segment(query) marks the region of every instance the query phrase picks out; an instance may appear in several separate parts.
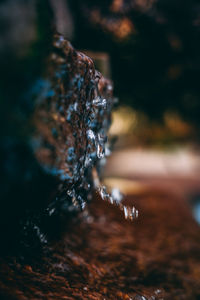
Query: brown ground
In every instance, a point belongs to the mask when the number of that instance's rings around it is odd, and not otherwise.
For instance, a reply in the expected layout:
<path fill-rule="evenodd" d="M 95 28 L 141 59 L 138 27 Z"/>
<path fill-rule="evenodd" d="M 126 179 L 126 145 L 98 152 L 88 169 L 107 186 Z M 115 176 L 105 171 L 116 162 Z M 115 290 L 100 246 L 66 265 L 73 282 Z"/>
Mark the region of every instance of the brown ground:
<path fill-rule="evenodd" d="M 75 221 L 70 221 L 60 241 L 53 242 L 41 259 L 35 259 L 30 263 L 24 265 L 10 258 L 1 261 L 0 281 L 1 299 L 115 299 L 141 299 L 200 299 L 200 228 L 194 220 L 187 205 L 182 199 L 168 191 L 154 190 L 145 190 L 141 195 L 127 196 L 126 201 L 134 204 L 139 211 L 139 219 L 131 222 L 125 220 L 121 211 L 97 198 L 89 207 L 89 215 L 83 215 Z"/>

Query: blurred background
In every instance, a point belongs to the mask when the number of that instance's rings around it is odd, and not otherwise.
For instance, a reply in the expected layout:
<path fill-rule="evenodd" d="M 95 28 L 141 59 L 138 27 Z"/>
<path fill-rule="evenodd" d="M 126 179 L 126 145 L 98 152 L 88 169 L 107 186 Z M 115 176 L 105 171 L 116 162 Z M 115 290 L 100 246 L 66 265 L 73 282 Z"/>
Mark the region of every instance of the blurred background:
<path fill-rule="evenodd" d="M 180 194 L 191 203 L 196 218 L 200 223 L 200 120 L 199 116 L 200 106 L 200 5 L 198 0 L 78 0 L 45 0 L 41 1 L 5 0 L 0 2 L 0 59 L 1 69 L 0 92 L 1 100 L 0 104 L 1 112 L 1 137 L 14 136 L 20 141 L 29 129 L 23 127 L 23 122 L 27 119 L 33 108 L 32 102 L 26 100 L 30 95 L 30 88 L 35 79 L 43 73 L 43 63 L 48 52 L 51 41 L 52 32 L 56 30 L 70 40 L 74 47 L 92 57 L 98 70 L 105 76 L 112 79 L 118 103 L 113 112 L 113 121 L 110 131 L 110 139 L 114 144 L 114 153 L 108 160 L 105 170 L 105 181 L 112 186 L 119 185 L 124 193 L 138 191 L 150 185 L 157 189 L 162 188 L 173 191 Z M 1 152 L 11 147 L 8 141 L 2 145 Z"/>

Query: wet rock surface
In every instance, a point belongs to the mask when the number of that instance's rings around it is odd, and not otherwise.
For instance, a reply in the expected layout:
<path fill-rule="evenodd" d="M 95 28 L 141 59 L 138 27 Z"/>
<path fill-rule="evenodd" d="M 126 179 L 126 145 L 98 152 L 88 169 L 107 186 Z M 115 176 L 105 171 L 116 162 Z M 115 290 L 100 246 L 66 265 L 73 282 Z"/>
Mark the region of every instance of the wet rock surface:
<path fill-rule="evenodd" d="M 29 107 L 29 111 L 17 108 L 13 115 L 20 120 L 20 127 L 15 120 L 15 125 L 18 129 L 19 136 L 8 135 L 1 139 L 2 165 L 2 171 L 5 175 L 3 183 L 2 196 L 4 200 L 1 220 L 2 228 L 6 227 L 6 231 L 2 230 L 2 235 L 8 245 L 12 245 L 14 236 L 14 241 L 29 252 L 32 247 L 38 248 L 47 243 L 48 237 L 58 233 L 63 219 L 68 218 L 84 209 L 87 203 L 91 198 L 91 192 L 94 187 L 94 172 L 97 177 L 97 172 L 100 167 L 100 161 L 105 155 L 105 144 L 107 140 L 106 134 L 110 124 L 110 114 L 113 103 L 111 82 L 103 78 L 101 74 L 95 70 L 92 60 L 82 53 L 77 51 L 60 35 L 54 35 L 48 56 L 44 62 L 43 71 L 33 83 L 24 96 L 26 103 Z M 9 246 L 5 246 L 9 250 L 13 248 Z"/>
<path fill-rule="evenodd" d="M 62 36 L 56 36 L 54 42 L 54 47 L 48 62 L 47 77 L 36 83 L 42 87 L 37 100 L 39 103 L 35 112 L 33 121 L 36 129 L 34 134 L 33 143 L 35 154 L 42 167 L 47 173 L 58 178 L 61 185 L 59 189 L 62 194 L 64 190 L 68 198 L 71 199 L 72 207 L 68 210 L 78 209 L 84 209 L 87 199 L 89 191 L 93 188 L 92 170 L 105 155 L 105 142 L 108 140 L 106 135 L 110 124 L 110 114 L 113 103 L 112 92 L 112 86 L 109 80 L 104 79 L 100 73 L 95 71 L 93 61 L 85 55 L 74 50 L 69 42 L 65 41 Z"/>

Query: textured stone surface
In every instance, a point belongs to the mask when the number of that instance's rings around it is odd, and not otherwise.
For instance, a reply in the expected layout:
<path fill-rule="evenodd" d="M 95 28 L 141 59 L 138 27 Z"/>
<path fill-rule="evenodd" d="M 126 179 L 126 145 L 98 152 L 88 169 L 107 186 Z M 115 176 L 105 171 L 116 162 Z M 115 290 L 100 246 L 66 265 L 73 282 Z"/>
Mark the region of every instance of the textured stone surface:
<path fill-rule="evenodd" d="M 83 210 L 91 197 L 90 193 L 93 188 L 93 177 L 94 169 L 99 169 L 101 160 L 105 155 L 105 147 L 107 130 L 110 124 L 110 113 L 113 102 L 111 82 L 103 78 L 101 74 L 95 70 L 92 60 L 82 53 L 77 51 L 60 35 L 55 35 L 49 49 L 49 53 L 43 63 L 43 71 L 22 98 L 27 109 L 16 110 L 13 114 L 15 118 L 19 119 L 19 124 L 14 123 L 20 136 L 19 141 L 14 134 L 1 140 L 2 162 L 2 167 L 5 174 L 2 192 L 3 199 L 2 204 L 1 218 L 2 228 L 6 226 L 7 230 L 2 232 L 2 236 L 12 244 L 13 238 L 29 251 L 33 247 L 39 248 L 41 244 L 47 243 L 47 235 L 55 231 L 62 218 L 68 218 L 70 214 Z"/>
<path fill-rule="evenodd" d="M 49 58 L 47 71 L 43 79 L 36 83 L 43 86 L 36 100 L 37 104 L 33 120 L 36 129 L 34 138 L 35 152 L 37 158 L 46 172 L 58 178 L 62 184 L 61 191 L 69 189 L 68 194 L 72 193 L 72 198 L 76 196 L 77 205 L 73 203 L 75 207 L 79 206 L 83 209 L 87 196 L 87 192 L 91 190 L 92 186 L 92 168 L 97 165 L 99 159 L 105 157 L 105 150 L 106 134 L 110 124 L 110 113 L 113 102 L 112 95 L 112 86 L 109 80 L 104 79 L 99 72 L 95 71 L 94 65 L 91 59 L 85 55 L 74 50 L 69 42 L 65 41 L 62 36 L 56 36 L 54 41 L 52 53 Z"/>

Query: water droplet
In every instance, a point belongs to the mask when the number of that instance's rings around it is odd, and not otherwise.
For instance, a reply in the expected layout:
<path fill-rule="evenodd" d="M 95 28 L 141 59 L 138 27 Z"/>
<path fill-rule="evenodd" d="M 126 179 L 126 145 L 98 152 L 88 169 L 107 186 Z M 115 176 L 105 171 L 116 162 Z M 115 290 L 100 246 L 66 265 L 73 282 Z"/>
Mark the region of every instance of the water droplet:
<path fill-rule="evenodd" d="M 76 101 L 74 104 L 74 111 L 77 111 L 78 105 L 78 103 Z"/>
<path fill-rule="evenodd" d="M 147 298 L 143 296 L 139 295 L 136 295 L 134 298 L 134 300 L 147 300 Z"/>
<path fill-rule="evenodd" d="M 136 218 L 138 218 L 138 210 L 134 209 L 136 208 L 134 207 L 123 206 L 124 214 L 125 218 L 128 219 L 132 220 Z"/>
<path fill-rule="evenodd" d="M 104 98 L 100 98 L 102 97 L 97 96 L 92 102 L 94 106 L 98 107 L 99 106 L 103 107 L 103 109 L 106 109 L 107 105 L 107 100 Z"/>
<path fill-rule="evenodd" d="M 89 167 L 90 165 L 92 161 L 92 160 L 89 156 L 88 154 L 85 159 L 85 163 L 84 164 L 87 169 L 88 165 Z"/>
<path fill-rule="evenodd" d="M 157 295 L 161 293 L 162 291 L 159 289 L 158 289 L 153 292 Z"/>
<path fill-rule="evenodd" d="M 100 159 L 104 157 L 105 155 L 105 137 L 98 133 L 96 141 L 97 153 L 97 157 Z"/>
<path fill-rule="evenodd" d="M 125 218 L 131 220 L 132 220 L 138 217 L 138 210 L 135 209 L 135 207 L 129 207 L 122 204 L 121 202 L 123 198 L 123 197 L 119 190 L 117 189 L 113 189 L 111 193 L 111 195 L 106 191 L 106 187 L 102 185 L 101 184 L 98 188 L 99 193 L 102 199 L 109 202 L 109 203 L 117 205 L 124 213 Z"/>
<path fill-rule="evenodd" d="M 62 47 L 64 41 L 64 37 L 63 36 L 59 36 L 55 42 L 54 45 L 55 47 L 60 48 Z"/>
<path fill-rule="evenodd" d="M 104 157 L 104 147 L 100 144 L 98 142 L 97 147 L 97 157 L 100 159 Z"/>
<path fill-rule="evenodd" d="M 111 192 L 111 195 L 114 201 L 119 204 L 122 200 L 123 198 L 123 196 L 118 188 L 113 188 Z"/>
<path fill-rule="evenodd" d="M 34 225 L 33 228 L 35 231 L 37 235 L 41 242 L 41 243 L 46 244 L 47 242 L 47 240 L 45 234 L 41 232 L 40 228 L 36 225 Z"/>
<path fill-rule="evenodd" d="M 88 139 L 93 140 L 97 139 L 96 138 L 95 134 L 94 133 L 90 128 L 87 132 L 87 135 Z"/>
<path fill-rule="evenodd" d="M 50 217 L 55 211 L 55 208 L 51 208 L 53 209 L 48 209 L 48 213 Z"/>

